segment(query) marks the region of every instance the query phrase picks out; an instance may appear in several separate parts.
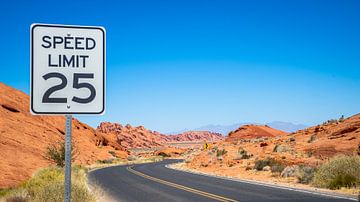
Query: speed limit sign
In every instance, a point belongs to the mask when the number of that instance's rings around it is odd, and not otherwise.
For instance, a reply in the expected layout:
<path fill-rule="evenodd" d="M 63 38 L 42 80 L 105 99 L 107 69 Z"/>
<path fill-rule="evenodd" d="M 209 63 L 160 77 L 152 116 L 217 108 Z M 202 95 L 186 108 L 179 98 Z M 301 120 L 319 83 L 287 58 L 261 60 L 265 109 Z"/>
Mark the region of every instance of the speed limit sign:
<path fill-rule="evenodd" d="M 100 27 L 38 24 L 31 25 L 31 111 L 34 114 L 103 114 L 105 110 L 105 29 Z"/>

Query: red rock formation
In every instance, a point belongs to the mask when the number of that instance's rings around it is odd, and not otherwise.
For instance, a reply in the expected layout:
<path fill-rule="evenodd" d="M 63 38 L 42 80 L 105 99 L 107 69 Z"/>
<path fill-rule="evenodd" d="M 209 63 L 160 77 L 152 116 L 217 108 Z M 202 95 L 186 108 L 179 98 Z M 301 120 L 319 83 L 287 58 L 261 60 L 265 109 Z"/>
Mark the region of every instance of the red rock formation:
<path fill-rule="evenodd" d="M 51 163 L 43 157 L 49 145 L 64 139 L 65 123 L 64 117 L 58 116 L 34 116 L 29 113 L 29 96 L 22 92 L 4 84 L 0 83 L 0 174 L 0 188 L 5 187 L 14 186 L 31 176 L 33 172 L 40 168 L 49 166 Z M 101 134 L 97 134 L 94 129 L 89 126 L 74 119 L 73 122 L 73 141 L 78 153 L 75 164 L 90 164 L 99 159 L 104 159 L 112 156 L 107 151 L 115 149 L 106 145 L 106 141 Z"/>
<path fill-rule="evenodd" d="M 115 123 L 103 122 L 97 127 L 96 131 L 103 134 L 104 137 L 109 140 L 109 144 L 115 147 L 115 146 L 123 149 L 130 148 L 146 148 L 157 147 L 162 146 L 162 142 L 166 139 L 166 136 L 159 133 L 148 130 L 142 126 L 134 127 L 128 124 L 125 126 L 120 125 L 122 124 Z"/>
<path fill-rule="evenodd" d="M 303 145 L 299 145 L 299 149 L 305 151 L 305 152 L 321 158 L 326 158 L 331 157 L 339 153 L 348 154 L 348 155 L 356 153 L 356 148 L 360 147 L 360 114 L 358 114 L 343 120 L 333 120 L 329 123 L 319 125 L 315 126 L 302 130 L 298 131 L 293 134 L 294 138 L 304 143 Z"/>
<path fill-rule="evenodd" d="M 234 141 L 238 141 L 241 139 L 248 139 L 264 137 L 270 137 L 283 136 L 287 134 L 286 132 L 272 128 L 266 125 L 265 126 L 259 125 L 245 125 L 243 126 L 242 126 L 236 130 L 229 133 L 228 138 L 227 136 L 226 141 L 230 142 Z"/>
<path fill-rule="evenodd" d="M 206 141 L 211 142 L 223 140 L 224 138 L 221 134 L 204 131 L 191 131 L 176 135 L 165 135 L 158 132 L 149 130 L 142 126 L 133 127 L 128 124 L 126 126 L 116 123 L 102 122 L 98 127 L 96 131 L 102 134 L 108 140 L 110 145 L 117 148 L 127 149 L 128 148 L 150 148 L 163 146 L 165 142 L 181 142 Z"/>
<path fill-rule="evenodd" d="M 160 155 L 166 157 L 177 157 L 181 155 L 182 154 L 188 150 L 184 149 L 178 148 L 169 147 L 168 148 L 164 148 L 156 151 L 153 153 L 158 156 Z"/>
<path fill-rule="evenodd" d="M 198 142 L 199 141 L 204 142 L 202 141 L 209 142 L 215 142 L 224 140 L 224 136 L 222 134 L 213 132 L 205 131 L 189 131 L 176 135 L 169 135 L 166 141 L 171 142 L 191 142 L 195 141 Z"/>

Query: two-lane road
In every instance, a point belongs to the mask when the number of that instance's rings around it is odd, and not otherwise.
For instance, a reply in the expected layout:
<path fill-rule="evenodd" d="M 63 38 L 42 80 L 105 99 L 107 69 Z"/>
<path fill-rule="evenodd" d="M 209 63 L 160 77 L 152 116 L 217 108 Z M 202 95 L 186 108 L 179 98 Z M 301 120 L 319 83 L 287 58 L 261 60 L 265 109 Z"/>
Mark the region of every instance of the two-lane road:
<path fill-rule="evenodd" d="M 229 180 L 206 176 L 188 173 L 171 169 L 165 167 L 166 164 L 177 162 L 179 160 L 166 160 L 161 162 L 128 166 L 118 166 L 100 169 L 90 172 L 89 177 L 90 181 L 103 188 L 107 195 L 111 196 L 114 201 L 206 201 L 221 201 L 260 202 L 264 201 L 317 202 L 347 202 L 352 200 L 341 198 L 337 198 L 329 196 L 283 189 L 255 184 Z"/>

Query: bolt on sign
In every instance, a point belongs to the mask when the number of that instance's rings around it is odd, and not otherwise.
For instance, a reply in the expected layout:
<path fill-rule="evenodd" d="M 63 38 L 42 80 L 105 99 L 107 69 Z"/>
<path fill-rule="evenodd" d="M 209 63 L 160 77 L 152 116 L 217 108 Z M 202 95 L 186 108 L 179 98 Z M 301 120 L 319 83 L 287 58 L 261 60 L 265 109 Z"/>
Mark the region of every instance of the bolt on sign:
<path fill-rule="evenodd" d="M 101 27 L 75 26 L 61 25 L 33 24 L 31 27 L 31 79 L 31 113 L 36 114 L 103 114 L 105 110 L 105 29 Z"/>

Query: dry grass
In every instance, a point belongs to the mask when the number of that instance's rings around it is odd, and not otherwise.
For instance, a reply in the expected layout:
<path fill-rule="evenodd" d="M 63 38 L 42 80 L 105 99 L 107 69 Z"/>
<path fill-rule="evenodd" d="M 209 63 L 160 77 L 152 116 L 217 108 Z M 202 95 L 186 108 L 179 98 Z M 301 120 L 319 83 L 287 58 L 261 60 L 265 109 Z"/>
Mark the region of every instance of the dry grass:
<path fill-rule="evenodd" d="M 360 186 L 360 156 L 346 156 L 342 155 L 333 158 L 328 162 L 324 164 L 319 168 L 315 174 L 314 178 L 314 182 L 313 182 L 315 186 L 320 187 L 332 189 L 339 189 L 343 187 L 348 188 L 356 188 Z"/>
<path fill-rule="evenodd" d="M 34 174 L 32 178 L 22 184 L 18 187 L 10 190 L 4 195 L 3 200 L 9 202 L 25 201 L 34 202 L 52 201 L 56 202 L 60 202 L 64 200 L 63 196 L 64 194 L 64 173 L 62 168 L 56 167 L 51 167 L 49 168 L 43 169 Z M 87 176 L 86 178 L 87 169 L 83 167 L 77 166 L 72 167 L 72 189 L 71 200 L 75 202 L 88 202 L 96 201 L 96 195 L 90 192 L 87 186 Z"/>

